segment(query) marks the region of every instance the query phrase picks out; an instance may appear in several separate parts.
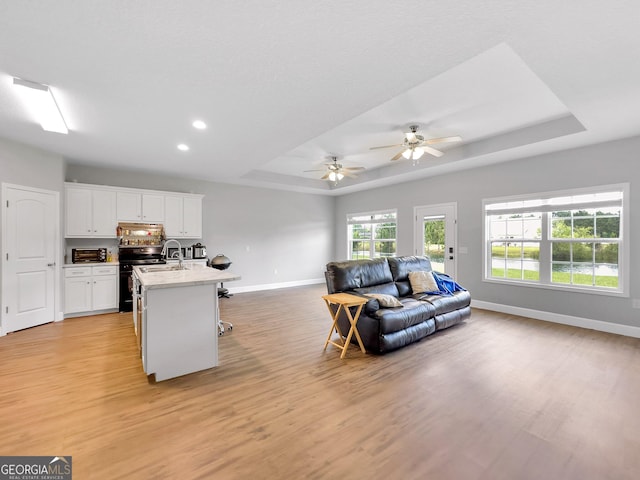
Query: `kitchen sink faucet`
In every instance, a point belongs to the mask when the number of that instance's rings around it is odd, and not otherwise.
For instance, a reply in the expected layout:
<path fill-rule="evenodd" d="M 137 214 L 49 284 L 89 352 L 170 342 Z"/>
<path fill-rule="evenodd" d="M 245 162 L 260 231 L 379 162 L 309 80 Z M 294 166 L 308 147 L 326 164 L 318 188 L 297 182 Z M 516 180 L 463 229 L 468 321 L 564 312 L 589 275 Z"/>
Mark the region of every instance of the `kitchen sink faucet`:
<path fill-rule="evenodd" d="M 168 245 L 172 242 L 176 244 L 177 244 L 178 249 L 177 253 L 178 253 L 179 268 L 181 269 L 183 268 L 183 264 L 184 258 L 182 253 L 182 249 L 181 245 L 179 241 L 175 239 L 170 239 L 166 240 L 163 246 L 161 253 L 166 259 Z"/>

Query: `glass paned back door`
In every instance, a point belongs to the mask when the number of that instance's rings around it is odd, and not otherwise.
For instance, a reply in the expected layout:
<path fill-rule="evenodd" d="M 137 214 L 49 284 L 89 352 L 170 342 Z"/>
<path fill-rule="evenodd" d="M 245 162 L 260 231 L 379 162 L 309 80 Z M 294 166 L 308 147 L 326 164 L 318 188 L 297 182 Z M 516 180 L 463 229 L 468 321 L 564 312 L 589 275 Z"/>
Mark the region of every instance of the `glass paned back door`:
<path fill-rule="evenodd" d="M 416 207 L 415 228 L 415 254 L 429 256 L 434 271 L 445 273 L 452 277 L 456 275 L 455 221 L 456 204 L 454 204 Z"/>

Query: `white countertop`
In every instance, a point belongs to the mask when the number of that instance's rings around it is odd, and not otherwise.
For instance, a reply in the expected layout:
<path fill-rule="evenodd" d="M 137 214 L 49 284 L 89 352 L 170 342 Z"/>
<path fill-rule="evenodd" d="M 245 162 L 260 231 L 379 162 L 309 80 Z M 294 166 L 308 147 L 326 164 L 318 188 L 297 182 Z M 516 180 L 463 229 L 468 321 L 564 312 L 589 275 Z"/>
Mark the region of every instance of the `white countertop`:
<path fill-rule="evenodd" d="M 189 268 L 184 270 L 175 270 L 151 272 L 143 272 L 144 266 L 134 266 L 133 269 L 142 286 L 149 289 L 154 288 L 187 287 L 185 286 L 198 285 L 219 283 L 238 280 L 242 277 L 226 270 L 223 271 L 201 265 L 194 265 Z"/>

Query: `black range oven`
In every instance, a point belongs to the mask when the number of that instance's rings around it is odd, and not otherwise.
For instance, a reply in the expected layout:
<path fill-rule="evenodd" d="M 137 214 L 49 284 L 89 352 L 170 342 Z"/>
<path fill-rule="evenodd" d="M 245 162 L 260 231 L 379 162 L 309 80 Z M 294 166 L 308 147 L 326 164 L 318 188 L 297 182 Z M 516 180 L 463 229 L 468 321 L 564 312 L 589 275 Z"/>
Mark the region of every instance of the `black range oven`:
<path fill-rule="evenodd" d="M 162 246 L 120 246 L 119 251 L 119 269 L 120 279 L 119 312 L 129 312 L 133 310 L 133 297 L 132 293 L 133 287 L 133 283 L 131 275 L 133 266 L 143 265 L 164 264 L 166 263 L 162 256 Z"/>

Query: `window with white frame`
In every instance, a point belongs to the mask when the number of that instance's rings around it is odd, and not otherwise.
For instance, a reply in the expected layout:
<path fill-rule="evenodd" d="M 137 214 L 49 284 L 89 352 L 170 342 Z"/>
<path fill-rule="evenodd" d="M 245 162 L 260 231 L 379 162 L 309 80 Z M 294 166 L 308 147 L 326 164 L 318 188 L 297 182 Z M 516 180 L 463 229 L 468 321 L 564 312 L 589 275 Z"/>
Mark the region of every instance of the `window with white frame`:
<path fill-rule="evenodd" d="M 349 249 L 349 259 L 362 259 L 392 256 L 396 255 L 396 222 L 397 212 L 393 210 L 391 211 L 385 211 L 369 213 L 349 214 L 347 217 L 347 222 Z"/>
<path fill-rule="evenodd" d="M 485 222 L 485 280 L 535 285 L 550 288 L 587 290 L 599 293 L 622 295 L 627 290 L 626 263 L 628 259 L 628 246 L 625 242 L 624 234 L 628 216 L 629 184 L 621 184 L 526 196 L 484 200 L 483 207 Z"/>

